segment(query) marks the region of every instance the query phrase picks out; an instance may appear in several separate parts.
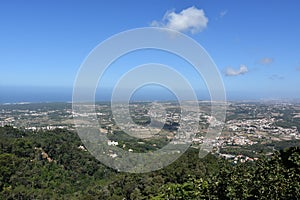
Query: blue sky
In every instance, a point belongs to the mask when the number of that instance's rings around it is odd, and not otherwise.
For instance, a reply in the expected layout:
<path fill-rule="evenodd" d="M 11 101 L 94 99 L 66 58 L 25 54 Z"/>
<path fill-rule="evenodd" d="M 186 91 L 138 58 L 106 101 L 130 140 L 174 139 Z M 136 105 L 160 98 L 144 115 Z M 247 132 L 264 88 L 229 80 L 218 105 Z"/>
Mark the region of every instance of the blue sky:
<path fill-rule="evenodd" d="M 216 64 L 222 75 L 228 98 L 233 99 L 262 99 L 300 98 L 300 48 L 299 43 L 300 28 L 299 24 L 300 16 L 300 2 L 296 0 L 281 1 L 277 0 L 262 1 L 258 0 L 235 1 L 193 0 L 150 0 L 72 1 L 22 1 L 6 0 L 0 2 L 0 88 L 1 94 L 0 101 L 13 101 L 18 95 L 8 95 L 20 92 L 29 91 L 33 95 L 47 96 L 45 91 L 49 91 L 49 95 L 53 94 L 61 97 L 62 90 L 67 91 L 66 99 L 71 95 L 72 87 L 79 67 L 90 51 L 102 41 L 115 34 L 130 29 L 150 26 L 154 26 L 173 28 L 186 34 L 201 44 L 208 52 Z M 161 54 L 156 57 L 150 51 L 157 61 L 164 60 L 172 56 Z M 120 73 L 117 65 L 108 75 L 117 78 L 116 74 Z M 192 73 L 187 71 L 187 77 L 193 79 Z M 181 20 L 186 17 L 183 25 L 175 20 Z M 63 100 L 59 98 L 52 98 L 48 100 Z M 126 60 L 131 64 L 130 55 Z M 149 61 L 143 58 L 140 63 Z M 14 101 L 29 100 L 25 98 Z M 131 59 L 137 59 L 139 54 Z M 59 92 L 55 93 L 55 87 Z"/>

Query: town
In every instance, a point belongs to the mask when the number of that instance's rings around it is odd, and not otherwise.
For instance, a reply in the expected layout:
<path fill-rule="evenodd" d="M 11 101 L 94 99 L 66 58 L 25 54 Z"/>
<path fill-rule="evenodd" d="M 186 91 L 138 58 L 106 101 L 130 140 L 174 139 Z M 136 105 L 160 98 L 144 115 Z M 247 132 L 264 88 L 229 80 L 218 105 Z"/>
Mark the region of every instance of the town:
<path fill-rule="evenodd" d="M 107 141 L 108 145 L 118 146 L 132 152 L 136 151 L 135 145 L 125 144 L 122 140 L 126 134 L 122 134 L 122 138 L 117 135 L 121 133 L 130 133 L 127 137 L 135 137 L 139 140 L 132 140 L 141 146 L 146 143 L 151 143 L 152 151 L 158 149 L 165 143 L 157 144 L 159 140 L 162 140 L 175 143 L 182 142 L 182 137 L 190 141 L 193 148 L 200 148 L 203 143 L 211 143 L 213 146 L 213 153 L 214 153 L 231 160 L 235 163 L 239 161 L 243 162 L 258 159 L 259 155 L 255 150 L 258 146 L 268 146 L 269 144 L 281 142 L 291 142 L 300 144 L 300 104 L 294 103 L 268 103 L 246 102 L 229 102 L 225 105 L 227 109 L 226 121 L 220 123 L 210 115 L 210 102 L 200 101 L 198 103 L 201 112 L 197 114 L 196 109 L 180 107 L 179 102 L 160 102 L 159 104 L 151 102 L 134 102 L 129 105 L 117 109 L 119 115 L 123 116 L 127 114 L 124 110 L 129 109 L 130 117 L 123 122 L 118 121 L 117 123 L 111 108 L 111 104 L 107 102 L 96 103 L 95 107 L 95 111 L 98 121 L 100 133 L 107 134 Z M 89 120 L 92 120 L 87 113 L 75 113 L 72 109 L 72 103 L 23 103 L 19 104 L 4 104 L 0 105 L 0 126 L 11 126 L 33 131 L 60 129 L 67 129 L 75 132 L 77 126 L 84 128 L 91 126 Z M 209 137 L 208 130 L 209 126 L 217 126 L 219 131 L 217 137 L 213 138 Z M 188 115 L 182 116 L 182 109 L 189 109 Z M 185 128 L 188 127 L 188 131 L 179 134 L 183 124 Z M 265 154 L 271 153 L 273 149 L 268 148 L 271 151 L 264 151 Z M 242 154 L 246 149 L 249 149 L 247 155 Z M 112 157 L 117 157 L 116 153 L 111 153 Z M 133 124 L 126 123 L 131 119 Z M 159 109 L 161 105 L 165 110 Z M 83 146 L 79 147 L 85 150 Z M 82 118 L 86 120 L 78 120 Z"/>

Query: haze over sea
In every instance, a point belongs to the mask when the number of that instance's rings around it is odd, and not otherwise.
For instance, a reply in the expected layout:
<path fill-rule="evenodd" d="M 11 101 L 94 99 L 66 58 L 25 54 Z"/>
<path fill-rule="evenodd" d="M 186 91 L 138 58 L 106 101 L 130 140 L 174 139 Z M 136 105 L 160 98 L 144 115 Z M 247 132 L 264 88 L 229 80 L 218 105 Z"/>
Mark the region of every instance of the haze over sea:
<path fill-rule="evenodd" d="M 52 87 L 0 87 L 0 94 L 1 92 L 0 101 L 1 104 L 6 103 L 35 102 L 68 102 L 72 101 L 72 88 Z M 169 91 L 163 88 L 154 88 L 146 87 L 148 88 L 138 90 L 133 94 L 131 100 L 138 101 L 142 101 L 163 100 L 161 101 L 170 100 L 176 100 L 176 97 Z M 96 101 L 110 101 L 111 97 L 112 89 L 101 89 L 96 92 Z M 201 92 L 206 96 L 199 97 L 199 99 L 209 99 L 207 92 Z M 125 100 L 121 98 L 117 100 Z"/>
<path fill-rule="evenodd" d="M 30 102 L 34 103 L 41 102 L 72 102 L 72 88 L 62 87 L 0 87 L 0 104 L 9 103 L 15 103 Z M 136 91 L 132 96 L 131 100 L 136 101 L 152 101 L 157 100 L 159 101 L 176 100 L 176 96 L 172 93 L 164 88 L 152 87 L 148 87 Z M 294 102 L 300 102 L 299 98 L 295 98 L 291 96 L 287 96 L 284 98 L 277 98 L 267 93 L 263 94 L 254 94 L 246 91 L 244 92 L 227 92 L 227 100 L 230 101 L 258 101 L 265 100 L 270 101 L 270 100 Z M 96 101 L 110 101 L 111 97 L 111 89 L 103 89 L 96 92 Z M 197 90 L 198 100 L 211 100 L 208 91 L 202 90 Z"/>

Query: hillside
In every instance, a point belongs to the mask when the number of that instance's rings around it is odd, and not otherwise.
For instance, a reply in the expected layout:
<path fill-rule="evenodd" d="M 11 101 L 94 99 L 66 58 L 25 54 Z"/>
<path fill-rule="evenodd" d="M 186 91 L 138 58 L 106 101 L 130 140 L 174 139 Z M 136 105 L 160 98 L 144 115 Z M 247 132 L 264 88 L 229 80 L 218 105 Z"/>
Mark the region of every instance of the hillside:
<path fill-rule="evenodd" d="M 61 129 L 35 132 L 7 127 L 0 128 L 0 199 L 132 199 L 262 199 L 295 199 L 300 198 L 300 148 L 296 147 L 278 151 L 272 157 L 263 157 L 256 161 L 243 163 L 234 165 L 226 160 L 210 154 L 202 159 L 198 159 L 198 150 L 191 148 L 179 159 L 164 169 L 146 174 L 139 174 L 119 173 L 103 165 L 93 157 L 84 149 L 80 140 L 76 133 Z"/>

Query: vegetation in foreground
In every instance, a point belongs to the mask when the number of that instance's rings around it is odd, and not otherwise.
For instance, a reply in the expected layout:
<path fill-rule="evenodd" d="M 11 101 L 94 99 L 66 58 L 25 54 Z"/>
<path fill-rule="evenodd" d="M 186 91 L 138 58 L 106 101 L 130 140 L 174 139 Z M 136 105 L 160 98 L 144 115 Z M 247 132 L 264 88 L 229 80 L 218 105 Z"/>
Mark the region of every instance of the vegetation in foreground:
<path fill-rule="evenodd" d="M 198 150 L 191 148 L 179 159 L 169 166 L 158 171 L 142 174 L 136 174 L 120 173 L 104 166 L 87 152 L 79 148 L 82 144 L 76 133 L 65 130 L 61 130 L 33 132 L 7 127 L 0 128 L 0 199 L 132 199 L 300 199 L 300 147 L 293 147 L 280 150 L 270 157 L 263 157 L 256 161 L 234 165 L 225 160 L 210 154 L 202 159 L 198 159 Z"/>

